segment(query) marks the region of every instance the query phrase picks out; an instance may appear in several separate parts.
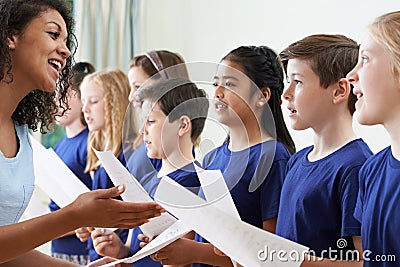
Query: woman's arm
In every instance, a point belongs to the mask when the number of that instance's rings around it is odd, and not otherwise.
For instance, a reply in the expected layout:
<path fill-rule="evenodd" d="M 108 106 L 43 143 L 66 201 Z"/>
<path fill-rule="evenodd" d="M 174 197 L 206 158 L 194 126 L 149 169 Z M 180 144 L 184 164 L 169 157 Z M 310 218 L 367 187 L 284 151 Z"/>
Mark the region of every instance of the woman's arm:
<path fill-rule="evenodd" d="M 82 194 L 71 204 L 55 212 L 12 225 L 0 226 L 0 244 L 3 244 L 0 254 L 0 263 L 4 263 L 41 245 L 67 232 L 83 226 L 130 228 L 140 225 L 148 221 L 147 219 L 156 216 L 160 215 L 161 207 L 155 203 L 129 203 L 113 199 L 111 198 L 121 194 L 126 188 L 122 186 L 101 190 L 97 190 Z"/>
<path fill-rule="evenodd" d="M 76 267 L 79 265 L 65 261 L 53 258 L 38 251 L 34 250 L 32 250 L 8 262 L 1 264 L 0 263 L 0 267 L 22 267 L 20 266 L 29 267 L 42 266 L 63 267 Z"/>

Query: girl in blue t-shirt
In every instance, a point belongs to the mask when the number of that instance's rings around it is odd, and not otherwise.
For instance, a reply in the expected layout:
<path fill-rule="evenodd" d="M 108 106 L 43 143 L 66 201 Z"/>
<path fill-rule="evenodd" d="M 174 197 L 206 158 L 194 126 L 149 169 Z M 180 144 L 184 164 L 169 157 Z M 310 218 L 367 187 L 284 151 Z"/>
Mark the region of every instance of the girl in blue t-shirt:
<path fill-rule="evenodd" d="M 124 166 L 125 160 L 122 149 L 122 131 L 124 114 L 129 103 L 128 98 L 130 88 L 127 76 L 119 69 L 107 71 L 95 72 L 85 77 L 80 87 L 81 91 L 82 109 L 84 117 L 89 129 L 87 160 L 85 171 L 90 172 L 93 177 L 92 189 L 106 189 L 114 186 L 111 180 L 105 170 L 101 165 L 93 150 L 106 151 L 110 149 Z M 82 228 L 77 230 L 78 236 L 83 240 L 89 238 L 91 229 Z M 90 262 L 99 258 L 99 256 L 95 251 L 92 244 L 92 240 L 89 240 L 90 252 L 89 250 Z M 125 241 L 129 230 L 117 230 L 121 239 Z"/>
<path fill-rule="evenodd" d="M 371 125 L 382 124 L 391 137 L 391 145 L 367 160 L 359 173 L 360 188 L 354 215 L 361 224 L 361 232 L 364 261 L 364 266 L 400 266 L 400 242 L 398 237 L 400 232 L 400 215 L 399 211 L 400 203 L 400 135 L 399 129 L 400 121 L 400 34 L 400 12 L 396 11 L 379 16 L 369 27 L 368 35 L 360 47 L 359 59 L 357 65 L 346 77 L 354 87 L 353 92 L 357 97 L 356 108 L 358 112 L 357 121 L 364 125 Z"/>
<path fill-rule="evenodd" d="M 283 79 L 283 71 L 274 51 L 265 46 L 242 46 L 230 52 L 223 58 L 218 66 L 213 82 L 215 89 L 214 97 L 215 101 L 215 109 L 217 120 L 229 128 L 229 137 L 224 144 L 208 153 L 203 160 L 203 169 L 221 169 L 235 204 L 242 220 L 270 232 L 275 232 L 281 188 L 283 183 L 286 165 L 291 153 L 295 152 L 295 146 L 284 122 L 281 107 L 281 96 L 284 88 Z M 188 264 L 193 263 L 197 266 L 207 264 L 224 266 L 232 264 L 229 258 L 219 256 L 214 253 L 214 247 L 206 242 L 202 237 L 196 235 L 196 240 L 182 238 L 154 254 L 152 259 L 160 261 L 164 264 Z"/>
<path fill-rule="evenodd" d="M 84 172 L 86 166 L 88 129 L 82 113 L 82 104 L 80 96 L 79 86 L 85 76 L 95 71 L 92 64 L 85 62 L 78 62 L 72 68 L 72 75 L 70 79 L 71 89 L 69 93 L 69 109 L 63 113 L 61 108 L 56 118 L 56 123 L 65 127 L 66 136 L 54 146 L 54 151 L 82 182 L 90 189 L 92 188 L 92 180 L 89 174 Z M 51 245 L 51 252 L 53 257 L 62 259 L 82 265 L 86 265 L 89 259 L 88 255 L 87 242 L 82 242 L 75 236 L 75 232 L 73 230 L 59 238 L 52 240 Z M 51 200 L 49 206 L 52 212 L 59 210 L 58 204 Z"/>

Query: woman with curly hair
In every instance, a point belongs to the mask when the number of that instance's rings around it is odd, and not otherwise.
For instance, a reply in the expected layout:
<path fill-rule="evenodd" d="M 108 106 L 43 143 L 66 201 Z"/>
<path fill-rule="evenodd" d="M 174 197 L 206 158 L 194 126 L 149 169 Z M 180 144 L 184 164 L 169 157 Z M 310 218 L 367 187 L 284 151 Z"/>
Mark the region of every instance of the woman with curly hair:
<path fill-rule="evenodd" d="M 150 217 L 159 214 L 161 208 L 154 203 L 124 203 L 110 198 L 120 195 L 124 190 L 123 186 L 115 187 L 108 190 L 98 190 L 81 195 L 72 203 L 59 211 L 17 224 L 32 194 L 34 183 L 32 149 L 28 136 L 28 129 L 45 131 L 52 122 L 58 108 L 54 101 L 56 87 L 60 97 L 59 104 L 66 111 L 68 107 L 67 98 L 69 71 L 72 62 L 71 51 L 75 46 L 72 30 L 73 22 L 70 9 L 63 0 L 0 0 L 0 200 L 0 243 L 4 244 L 0 252 L 0 263 L 5 263 L 4 266 L 75 266 L 74 264 L 61 261 L 31 250 L 44 243 L 67 232 L 83 226 L 116 227 L 134 227 L 146 221 Z"/>

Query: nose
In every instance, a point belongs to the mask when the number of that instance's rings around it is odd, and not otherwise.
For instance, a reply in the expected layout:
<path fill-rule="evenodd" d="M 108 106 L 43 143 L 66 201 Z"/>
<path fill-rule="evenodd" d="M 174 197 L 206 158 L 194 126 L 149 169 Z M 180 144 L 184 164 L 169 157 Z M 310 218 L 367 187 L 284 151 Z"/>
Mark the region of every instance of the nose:
<path fill-rule="evenodd" d="M 214 95 L 214 97 L 219 100 L 220 98 L 221 100 L 224 96 L 224 92 L 225 88 L 223 86 L 219 85 L 215 88 Z"/>
<path fill-rule="evenodd" d="M 284 92 L 282 96 L 283 96 L 283 100 L 284 99 L 287 101 L 291 100 L 293 97 L 293 87 L 294 86 L 290 85 L 289 86 Z"/>
<path fill-rule="evenodd" d="M 58 53 L 61 54 L 64 59 L 67 59 L 71 54 L 71 53 L 65 42 L 61 42 L 61 43 L 58 48 Z"/>
<path fill-rule="evenodd" d="M 84 113 L 88 113 L 89 111 L 88 107 L 87 102 L 83 102 L 82 105 L 82 112 Z"/>
<path fill-rule="evenodd" d="M 358 81 L 358 77 L 356 69 L 357 69 L 357 66 L 351 70 L 346 76 L 346 78 L 349 82 L 349 83 L 353 84 Z"/>
<path fill-rule="evenodd" d="M 133 87 L 133 85 L 130 90 L 130 92 L 128 98 L 129 102 L 131 102 L 135 100 L 135 97 L 134 96 L 136 91 L 135 90 Z"/>

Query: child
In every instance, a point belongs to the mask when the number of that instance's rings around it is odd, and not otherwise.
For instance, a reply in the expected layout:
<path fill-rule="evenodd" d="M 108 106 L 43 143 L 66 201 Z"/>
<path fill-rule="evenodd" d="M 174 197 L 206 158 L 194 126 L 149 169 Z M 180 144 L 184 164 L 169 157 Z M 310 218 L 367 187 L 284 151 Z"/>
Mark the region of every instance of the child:
<path fill-rule="evenodd" d="M 142 84 L 151 77 L 157 78 L 155 75 L 161 71 L 165 73 L 172 69 L 178 68 L 181 72 L 182 75 L 178 77 L 188 78 L 188 76 L 184 61 L 180 55 L 164 50 L 157 51 L 151 51 L 142 55 L 137 56 L 132 59 L 129 68 L 128 77 L 131 89 L 129 96 L 130 105 L 125 116 L 124 125 L 124 153 L 127 160 L 127 166 L 130 172 L 140 181 L 140 178 L 147 174 L 155 169 L 159 170 L 161 166 L 161 159 L 148 159 L 145 144 L 142 137 L 139 133 L 138 128 L 135 122 L 137 119 L 135 115 L 140 113 L 141 106 L 141 102 L 135 97 L 135 93 Z M 173 68 L 168 68 L 172 66 L 176 66 Z M 169 76 L 173 76 L 171 72 Z M 133 142 L 133 144 L 128 145 Z"/>
<path fill-rule="evenodd" d="M 367 160 L 359 172 L 360 188 L 354 215 L 357 220 L 361 222 L 362 245 L 364 252 L 364 266 L 381 266 L 386 267 L 393 266 L 399 266 L 400 256 L 400 242 L 398 238 L 400 231 L 400 216 L 399 212 L 400 202 L 400 144 L 399 139 L 400 75 L 400 12 L 396 11 L 379 16 L 368 28 L 368 34 L 365 40 L 361 45 L 358 62 L 354 69 L 346 76 L 354 87 L 353 92 L 357 96 L 356 109 L 358 113 L 357 119 L 360 124 L 367 125 L 382 124 L 391 137 L 391 145 Z"/>
<path fill-rule="evenodd" d="M 125 161 L 122 149 L 122 130 L 124 114 L 128 105 L 128 97 L 130 88 L 127 76 L 120 70 L 112 70 L 110 71 L 96 72 L 85 77 L 81 85 L 81 98 L 83 105 L 82 110 L 89 129 L 89 134 L 87 147 L 88 149 L 88 157 L 85 171 L 91 173 L 93 177 L 92 189 L 105 189 L 114 186 L 103 167 L 102 167 L 92 148 L 102 151 L 110 150 L 125 166 Z M 93 230 L 78 229 L 78 237 L 83 241 L 90 236 L 88 231 Z M 89 253 L 91 261 L 97 260 L 99 257 L 92 248 Z M 125 241 L 128 233 L 128 230 L 121 230 L 119 234 Z"/>
<path fill-rule="evenodd" d="M 311 128 L 314 132 L 314 145 L 306 148 L 293 155 L 288 163 L 286 177 L 282 190 L 276 231 L 278 235 L 309 247 L 313 254 L 326 259 L 316 262 L 312 259 L 303 263 L 303 267 L 309 264 L 344 264 L 340 262 L 334 262 L 330 260 L 352 260 L 346 252 L 355 248 L 361 252 L 360 225 L 353 216 L 358 190 L 358 171 L 368 157 L 372 154 L 366 143 L 362 140 L 357 138 L 352 127 L 352 116 L 354 112 L 355 95 L 352 94 L 350 85 L 345 76 L 355 65 L 357 61 L 358 47 L 357 43 L 342 35 L 326 35 L 322 34 L 309 36 L 292 44 L 279 54 L 288 77 L 289 86 L 283 96 L 288 102 L 289 115 L 293 129 L 300 130 Z"/>
<path fill-rule="evenodd" d="M 95 71 L 92 64 L 85 62 L 78 62 L 72 68 L 72 75 L 70 79 L 71 87 L 69 93 L 69 109 L 65 112 L 60 108 L 59 112 L 56 117 L 56 123 L 65 127 L 66 136 L 54 146 L 54 150 L 57 154 L 73 172 L 88 188 L 92 189 L 92 180 L 89 174 L 84 172 L 86 164 L 87 150 L 87 145 L 88 129 L 82 113 L 82 103 L 79 88 L 80 84 L 85 76 Z M 82 265 L 88 264 L 88 255 L 87 242 L 82 242 L 75 236 L 75 232 L 72 231 L 57 239 L 51 241 L 51 251 L 53 257 L 62 259 Z M 51 200 L 49 206 L 50 210 L 53 212 L 60 209 L 55 202 Z"/>
<path fill-rule="evenodd" d="M 243 221 L 270 232 L 275 232 L 275 227 L 279 204 L 280 193 L 287 161 L 295 149 L 294 144 L 285 125 L 280 104 L 284 86 L 283 81 L 283 71 L 274 51 L 265 46 L 242 46 L 228 53 L 221 61 L 214 78 L 215 94 L 215 107 L 218 121 L 229 127 L 230 137 L 226 143 L 207 154 L 203 161 L 203 168 L 208 169 L 221 169 L 237 209 Z M 192 266 L 203 266 L 207 264 L 222 266 L 232 266 L 229 258 L 216 255 L 211 244 L 206 243 L 202 237 L 196 236 L 196 241 L 183 238 L 157 252 L 152 258 L 166 264 L 172 264 L 176 265 L 196 263 Z"/>
<path fill-rule="evenodd" d="M 142 130 L 143 138 L 146 145 L 148 157 L 152 158 L 161 159 L 162 163 L 161 168 L 158 173 L 155 171 L 147 176 L 151 177 L 145 187 L 151 196 L 154 193 L 160 179 L 159 178 L 166 175 L 177 182 L 197 193 L 200 184 L 193 164 L 200 165 L 194 158 L 192 151 L 193 151 L 194 142 L 198 139 L 203 129 L 208 110 L 208 102 L 205 92 L 192 83 L 185 79 L 171 79 L 157 82 L 154 84 L 146 85 L 138 91 L 137 97 L 142 103 L 142 115 L 144 120 Z M 92 236 L 96 249 L 100 254 L 118 258 L 122 258 L 126 257 L 131 253 L 136 253 L 139 249 L 139 242 L 136 236 L 141 233 L 139 228 L 135 228 L 132 237 L 132 243 L 130 244 L 131 252 L 129 250 L 129 246 L 124 246 L 115 234 L 105 236 L 98 230 L 92 232 Z M 157 262 L 155 262 L 147 257 L 134 263 L 134 267 L 141 266 L 162 266 Z"/>

